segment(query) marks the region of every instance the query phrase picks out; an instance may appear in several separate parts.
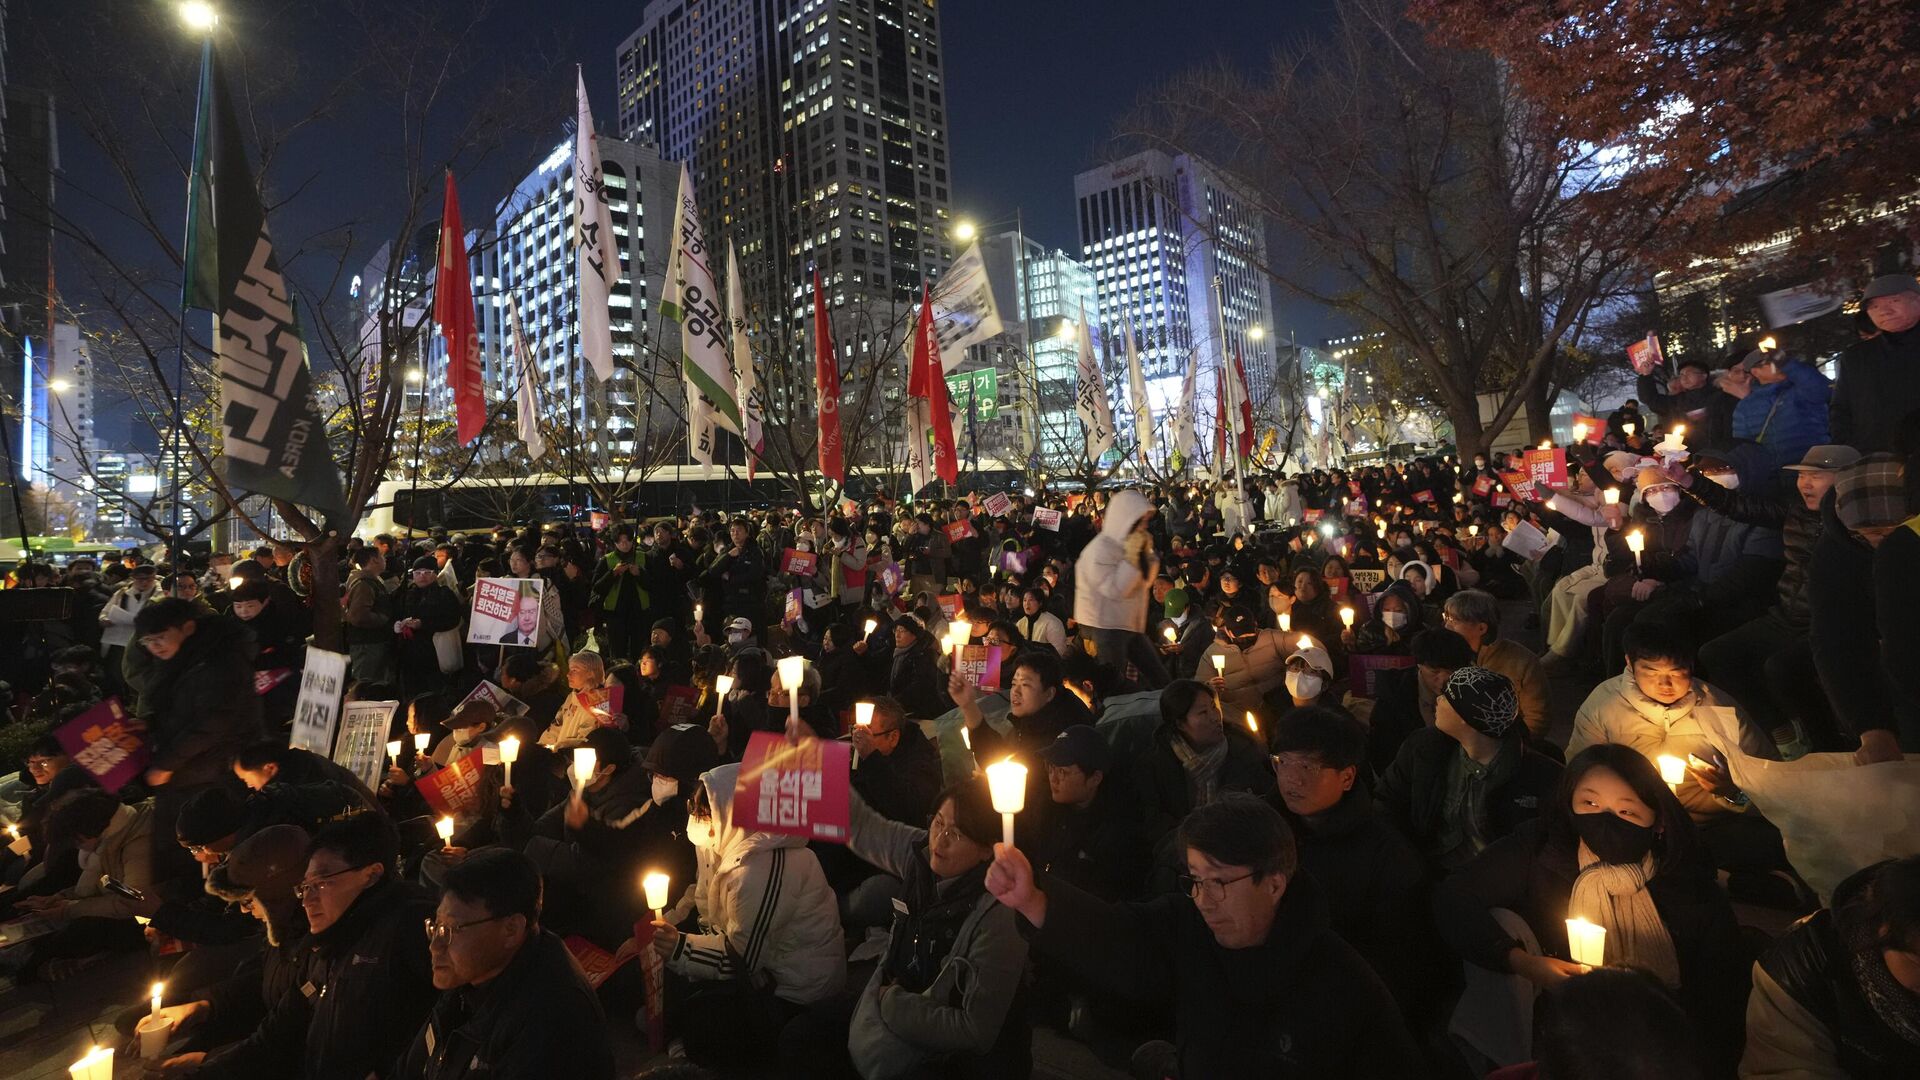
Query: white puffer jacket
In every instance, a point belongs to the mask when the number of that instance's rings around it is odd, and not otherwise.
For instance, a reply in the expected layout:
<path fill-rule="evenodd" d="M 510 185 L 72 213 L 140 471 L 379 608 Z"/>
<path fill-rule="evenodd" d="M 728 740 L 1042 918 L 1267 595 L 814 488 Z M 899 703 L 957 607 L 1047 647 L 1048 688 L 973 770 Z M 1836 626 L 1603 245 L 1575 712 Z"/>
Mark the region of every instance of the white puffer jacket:
<path fill-rule="evenodd" d="M 777 998 L 802 1006 L 836 996 L 846 983 L 845 953 L 837 902 L 817 859 L 802 837 L 740 830 L 731 823 L 731 804 L 740 766 L 733 762 L 703 774 L 715 831 L 713 846 L 696 849 L 698 877 L 666 918 L 676 923 L 697 909 L 702 932 L 683 935 L 666 966 L 693 981 L 764 976 Z"/>
<path fill-rule="evenodd" d="M 1076 562 L 1073 618 L 1077 624 L 1088 627 L 1144 632 L 1147 624 L 1147 605 L 1152 592 L 1148 587 L 1158 569 L 1157 557 L 1150 557 L 1145 571 L 1126 551 L 1127 534 L 1153 509 L 1145 496 L 1129 488 L 1115 494 L 1109 504 L 1099 535 L 1088 544 Z"/>

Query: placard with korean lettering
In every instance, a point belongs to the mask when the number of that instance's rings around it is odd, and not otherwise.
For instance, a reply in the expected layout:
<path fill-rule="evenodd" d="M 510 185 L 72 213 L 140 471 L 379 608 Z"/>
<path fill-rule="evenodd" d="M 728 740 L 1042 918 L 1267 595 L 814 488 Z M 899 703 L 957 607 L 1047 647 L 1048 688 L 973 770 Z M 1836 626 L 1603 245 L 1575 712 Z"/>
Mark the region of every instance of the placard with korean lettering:
<path fill-rule="evenodd" d="M 356 701 L 345 704 L 339 736 L 333 757 L 334 761 L 356 775 L 370 788 L 379 787 L 386 762 L 385 745 L 393 715 L 398 706 L 398 701 Z"/>
<path fill-rule="evenodd" d="M 419 794 L 436 814 L 464 818 L 478 813 L 481 808 L 484 754 L 482 750 L 477 749 L 422 778 L 415 784 Z"/>
<path fill-rule="evenodd" d="M 733 806 L 735 824 L 749 831 L 764 831 L 839 842 L 847 839 L 850 821 L 851 746 L 847 742 L 812 739 L 790 744 L 782 733 L 756 732 L 750 737 L 738 777 Z"/>
<path fill-rule="evenodd" d="M 1032 522 L 1036 527 L 1057 533 L 1060 529 L 1062 513 L 1056 509 L 1037 507 L 1034 511 Z"/>
<path fill-rule="evenodd" d="M 307 750 L 325 757 L 331 755 L 334 733 L 345 688 L 348 663 L 348 656 L 314 647 L 307 650 L 289 743 L 294 748 Z"/>
<path fill-rule="evenodd" d="M 110 697 L 75 717 L 54 731 L 54 735 L 73 762 L 94 778 L 102 789 L 114 793 L 145 770 L 151 755 L 144 730 L 137 727 L 118 699 Z"/>
<path fill-rule="evenodd" d="M 982 508 L 991 516 L 998 517 L 1010 515 L 1013 508 L 1011 498 L 1005 492 L 998 492 L 987 497 L 982 504 Z"/>
<path fill-rule="evenodd" d="M 543 595 L 546 583 L 544 579 L 482 578 L 476 580 L 467 639 L 470 643 L 533 647 L 538 645 L 541 628 Z"/>
<path fill-rule="evenodd" d="M 1567 461 L 1565 448 L 1554 447 L 1545 449 L 1531 448 L 1524 452 L 1524 461 L 1528 480 L 1537 487 L 1541 485 L 1557 487 L 1564 487 L 1567 481 Z"/>
<path fill-rule="evenodd" d="M 998 690 L 1001 686 L 1001 669 L 1005 650 L 1001 646 L 967 645 L 962 649 L 957 673 L 964 679 L 983 690 Z"/>

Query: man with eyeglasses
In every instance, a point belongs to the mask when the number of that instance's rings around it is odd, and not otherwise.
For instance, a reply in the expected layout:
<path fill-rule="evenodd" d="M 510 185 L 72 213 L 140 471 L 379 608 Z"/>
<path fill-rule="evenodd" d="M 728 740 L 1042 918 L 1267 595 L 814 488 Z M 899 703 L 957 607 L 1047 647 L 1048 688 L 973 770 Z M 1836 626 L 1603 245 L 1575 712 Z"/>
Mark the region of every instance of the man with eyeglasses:
<path fill-rule="evenodd" d="M 600 1003 L 560 938 L 541 926 L 542 880 L 529 858 L 501 847 L 479 850 L 447 870 L 439 906 L 425 925 L 433 985 L 441 994 L 393 1071 L 381 1075 L 402 1080 L 453 1080 L 483 1076 L 493 1080 L 526 1080 L 553 1077 L 605 1080 L 615 1075 L 613 1053 Z"/>
<path fill-rule="evenodd" d="M 873 715 L 870 725 L 854 725 L 850 737 L 861 764 L 852 774 L 852 786 L 873 810 L 890 820 L 916 825 L 927 819 L 943 783 L 939 751 L 916 724 L 907 721 L 901 704 L 891 697 L 883 696 L 873 699 Z"/>
<path fill-rule="evenodd" d="M 1149 1044 L 1134 1055 L 1136 1066 L 1152 1066 L 1155 1076 L 1341 1078 L 1423 1075 L 1428 1071 L 1388 991 L 1362 958 L 1330 928 L 1325 898 L 1310 877 L 1299 875 L 1294 838 L 1279 812 L 1252 795 L 1229 794 L 1190 812 L 1181 824 L 1177 839 L 1186 856 L 1185 896 L 1164 895 L 1142 902 L 1108 905 L 1048 874 L 1037 875 L 1021 850 L 998 843 L 985 887 L 1021 917 L 1036 956 L 1049 957 L 1081 983 L 1147 1003 L 1172 1004 L 1176 1023 L 1176 1045 Z"/>
<path fill-rule="evenodd" d="M 413 1038 L 432 1003 L 432 981 L 423 926 L 433 909 L 430 897 L 397 876 L 398 837 L 392 824 L 377 814 L 362 814 L 324 829 L 314 840 L 302 881 L 295 887 L 320 956 L 324 975 L 313 998 L 313 1019 L 305 1035 L 302 1076 L 309 1078 L 381 1076 Z"/>

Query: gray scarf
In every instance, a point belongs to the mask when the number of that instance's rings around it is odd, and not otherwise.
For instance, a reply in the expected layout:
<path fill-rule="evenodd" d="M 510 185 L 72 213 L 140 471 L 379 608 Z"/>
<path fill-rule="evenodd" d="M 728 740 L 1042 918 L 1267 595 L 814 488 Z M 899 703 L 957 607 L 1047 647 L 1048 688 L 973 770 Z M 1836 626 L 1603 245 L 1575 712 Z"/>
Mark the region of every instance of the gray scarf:
<path fill-rule="evenodd" d="M 1185 770 L 1192 806 L 1196 808 L 1210 803 L 1218 793 L 1219 780 L 1227 753 L 1227 743 L 1225 739 L 1204 751 L 1195 750 L 1177 731 L 1170 740 L 1173 753 Z"/>

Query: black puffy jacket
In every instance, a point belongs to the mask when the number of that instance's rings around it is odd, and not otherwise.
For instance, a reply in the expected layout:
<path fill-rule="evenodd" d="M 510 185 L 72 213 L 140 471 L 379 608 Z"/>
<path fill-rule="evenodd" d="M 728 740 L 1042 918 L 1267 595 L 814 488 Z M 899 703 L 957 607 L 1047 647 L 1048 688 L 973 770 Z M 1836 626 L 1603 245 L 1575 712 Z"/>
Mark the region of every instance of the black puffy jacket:
<path fill-rule="evenodd" d="M 384 878 L 360 896 L 338 921 L 312 938 L 319 947 L 323 977 L 314 996 L 312 1021 L 306 1033 L 303 1077 L 307 1080 L 359 1080 L 383 1073 L 409 1045 L 435 998 L 423 923 L 435 912 L 432 898 L 412 884 Z"/>
<path fill-rule="evenodd" d="M 1807 567 L 1822 530 L 1821 515 L 1807 509 L 1797 493 L 1777 497 L 1752 494 L 1723 487 L 1711 480 L 1696 474 L 1685 494 L 1708 509 L 1736 522 L 1781 530 L 1786 565 L 1777 581 L 1776 609 L 1793 628 L 1803 630 L 1810 625 L 1811 615 L 1807 589 Z"/>
<path fill-rule="evenodd" d="M 251 640 L 236 620 L 215 614 L 196 619 L 194 633 L 185 639 L 177 653 L 160 667 L 141 699 L 142 717 L 148 721 L 157 745 L 150 768 L 174 773 L 171 783 L 183 788 L 227 779 L 233 754 L 261 737 L 261 701 L 254 691 Z"/>
<path fill-rule="evenodd" d="M 607 1080 L 615 1074 L 613 1053 L 600 1003 L 565 946 L 555 934 L 537 929 L 500 975 L 484 986 L 464 987 L 442 994 L 393 1070 L 382 1075 L 403 1080 L 463 1080 L 472 1076 L 490 1080 L 535 1080 L 548 1077 Z"/>

